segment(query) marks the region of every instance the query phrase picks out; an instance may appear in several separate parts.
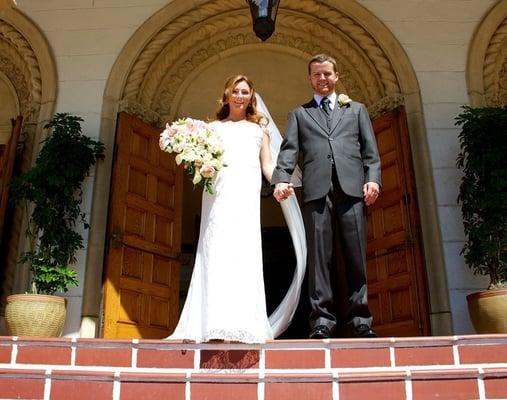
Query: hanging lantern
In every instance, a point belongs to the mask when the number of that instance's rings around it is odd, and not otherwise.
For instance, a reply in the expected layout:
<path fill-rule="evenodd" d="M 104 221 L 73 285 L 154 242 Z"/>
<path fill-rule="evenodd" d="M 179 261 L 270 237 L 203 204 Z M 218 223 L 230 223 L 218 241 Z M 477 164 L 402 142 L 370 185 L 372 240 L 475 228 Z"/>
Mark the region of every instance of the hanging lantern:
<path fill-rule="evenodd" d="M 280 0 L 246 0 L 249 5 L 252 18 L 253 28 L 255 33 L 262 41 L 266 41 L 274 32 L 275 28 L 276 17 Z"/>

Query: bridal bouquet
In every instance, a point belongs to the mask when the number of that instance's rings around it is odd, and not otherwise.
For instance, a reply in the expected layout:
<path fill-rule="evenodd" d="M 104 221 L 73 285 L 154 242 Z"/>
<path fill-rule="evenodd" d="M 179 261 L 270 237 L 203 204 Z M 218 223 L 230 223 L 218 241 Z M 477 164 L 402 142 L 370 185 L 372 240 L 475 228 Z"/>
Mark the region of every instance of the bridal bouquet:
<path fill-rule="evenodd" d="M 218 136 L 214 130 L 206 123 L 202 121 L 189 118 L 184 118 L 176 121 L 171 124 L 166 124 L 165 130 L 161 133 L 159 143 L 161 149 L 169 153 L 177 153 L 175 160 L 178 165 L 183 164 L 187 173 L 193 176 L 192 181 L 194 185 L 201 184 L 208 193 L 213 194 L 213 180 L 217 172 L 225 165 L 223 161 L 223 148 Z"/>

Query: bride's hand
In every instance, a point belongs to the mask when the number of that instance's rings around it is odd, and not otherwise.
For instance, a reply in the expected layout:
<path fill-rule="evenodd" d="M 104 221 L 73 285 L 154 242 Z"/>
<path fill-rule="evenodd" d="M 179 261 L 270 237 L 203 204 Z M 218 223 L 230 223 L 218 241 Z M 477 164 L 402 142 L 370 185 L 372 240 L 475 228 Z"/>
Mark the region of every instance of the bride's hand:
<path fill-rule="evenodd" d="M 292 183 L 279 183 L 275 185 L 275 189 L 273 193 L 273 195 L 278 202 L 281 202 L 285 200 L 289 197 L 294 194 L 294 190 L 293 185 Z"/>

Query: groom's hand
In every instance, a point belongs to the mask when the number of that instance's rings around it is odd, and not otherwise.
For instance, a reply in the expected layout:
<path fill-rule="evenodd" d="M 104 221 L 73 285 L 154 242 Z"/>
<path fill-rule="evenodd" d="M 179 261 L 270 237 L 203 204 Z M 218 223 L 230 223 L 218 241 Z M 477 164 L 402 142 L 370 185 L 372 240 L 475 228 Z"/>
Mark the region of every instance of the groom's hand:
<path fill-rule="evenodd" d="M 380 192 L 380 188 L 378 184 L 374 182 L 367 182 L 363 187 L 363 192 L 365 204 L 368 206 L 373 205 L 376 201 L 378 197 Z"/>
<path fill-rule="evenodd" d="M 293 185 L 292 183 L 277 183 L 274 190 L 273 195 L 278 202 L 281 202 L 285 200 L 290 196 L 294 194 L 294 190 Z"/>

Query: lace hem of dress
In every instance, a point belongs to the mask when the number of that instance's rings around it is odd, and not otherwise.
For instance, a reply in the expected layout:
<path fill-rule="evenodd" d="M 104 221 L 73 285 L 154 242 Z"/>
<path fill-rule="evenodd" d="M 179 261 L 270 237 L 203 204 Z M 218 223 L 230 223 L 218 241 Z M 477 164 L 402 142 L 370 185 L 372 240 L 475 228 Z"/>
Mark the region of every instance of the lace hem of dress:
<path fill-rule="evenodd" d="M 249 332 L 245 331 L 232 331 L 221 329 L 214 329 L 207 331 L 203 338 L 203 342 L 207 342 L 211 340 L 219 340 L 232 341 L 244 343 L 266 343 L 266 338 L 257 337 Z"/>

